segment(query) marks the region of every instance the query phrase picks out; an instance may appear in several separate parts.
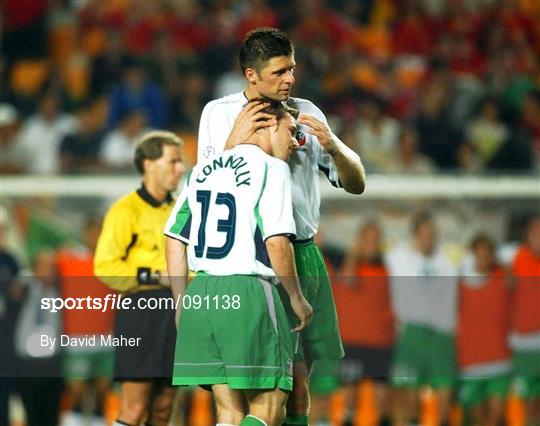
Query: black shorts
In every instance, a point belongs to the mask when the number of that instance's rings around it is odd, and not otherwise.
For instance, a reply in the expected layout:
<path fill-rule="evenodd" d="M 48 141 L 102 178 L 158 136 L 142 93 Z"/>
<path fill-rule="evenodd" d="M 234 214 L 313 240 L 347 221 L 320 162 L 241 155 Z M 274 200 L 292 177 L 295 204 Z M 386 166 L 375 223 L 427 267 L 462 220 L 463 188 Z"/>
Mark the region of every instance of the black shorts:
<path fill-rule="evenodd" d="M 389 378 L 392 356 L 392 348 L 377 348 L 362 346 L 351 346 L 345 345 L 345 357 L 341 360 L 340 371 L 340 381 L 344 384 L 352 384 L 357 382 L 364 378 L 370 378 L 379 381 L 386 382 Z"/>
<path fill-rule="evenodd" d="M 116 313 L 114 336 L 124 345 L 115 346 L 114 377 L 116 381 L 144 381 L 152 379 L 157 379 L 165 384 L 171 385 L 175 343 L 176 337 L 175 312 L 172 303 L 172 294 L 170 288 L 144 291 L 126 297 L 132 298 L 130 309 L 119 309 Z M 151 303 L 158 299 L 163 304 L 161 308 L 152 309 L 148 308 L 140 308 L 138 299 L 147 299 L 143 302 L 146 307 L 148 299 L 154 299 Z M 171 299 L 168 308 L 163 301 L 169 299 Z"/>

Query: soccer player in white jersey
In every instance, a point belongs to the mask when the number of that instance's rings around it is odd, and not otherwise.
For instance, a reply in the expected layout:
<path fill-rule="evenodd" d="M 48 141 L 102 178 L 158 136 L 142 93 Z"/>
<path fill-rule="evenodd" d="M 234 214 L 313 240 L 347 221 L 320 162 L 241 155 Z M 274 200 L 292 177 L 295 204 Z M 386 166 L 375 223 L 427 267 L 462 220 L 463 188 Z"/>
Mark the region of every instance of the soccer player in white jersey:
<path fill-rule="evenodd" d="M 247 101 L 259 97 L 287 102 L 299 111 L 297 138 L 300 146 L 290 157 L 289 164 L 292 177 L 292 194 L 294 218 L 298 235 L 294 246 L 296 264 L 303 292 L 314 308 L 314 316 L 311 324 L 304 332 L 295 346 L 300 349 L 295 355 L 294 378 L 294 389 L 287 406 L 287 418 L 284 425 L 307 425 L 309 405 L 308 374 L 313 360 L 338 360 L 344 355 L 338 328 L 335 306 L 327 272 L 321 255 L 313 240 L 319 225 L 320 205 L 319 172 L 323 171 L 334 186 L 356 194 L 363 193 L 365 182 L 365 173 L 359 157 L 334 135 L 328 126 L 325 116 L 318 107 L 308 100 L 290 97 L 294 79 L 293 73 L 296 65 L 292 43 L 282 31 L 271 28 L 260 28 L 249 33 L 244 40 L 239 55 L 241 68 L 246 80 L 246 87 L 244 91 L 209 102 L 203 110 L 200 123 L 198 143 L 198 162 L 204 162 L 245 140 L 258 129 L 273 124 L 273 120 L 262 111 L 264 105 L 249 105 L 245 108 Z"/>
<path fill-rule="evenodd" d="M 394 350 L 391 380 L 395 390 L 394 405 L 392 411 L 393 425 L 406 425 L 416 416 L 415 409 L 418 405 L 419 388 L 424 385 L 432 386 L 438 405 L 439 424 L 446 424 L 448 420 L 451 393 L 456 374 L 455 347 L 454 343 L 457 311 L 457 290 L 458 278 L 456 269 L 437 244 L 435 223 L 429 212 L 419 211 L 412 219 L 411 232 L 413 239 L 412 243 L 399 246 L 389 252 L 386 263 L 390 274 L 392 303 L 398 325 L 398 333 Z"/>
<path fill-rule="evenodd" d="M 276 288 L 266 277 L 278 275 L 291 300 L 293 310 L 300 323 L 295 330 L 302 330 L 311 318 L 312 310 L 302 293 L 296 273 L 291 239 L 296 233 L 292 210 L 290 174 L 286 160 L 292 147 L 296 146 L 296 126 L 293 116 L 296 112 L 280 102 L 275 102 L 267 108 L 276 115 L 275 126 L 257 132 L 246 141 L 206 162 L 197 165 L 189 176 L 166 225 L 168 274 L 177 278 L 172 283 L 175 299 L 186 292 L 181 305 L 173 378 L 173 384 L 212 386 L 218 409 L 218 424 L 239 424 L 247 426 L 281 425 L 285 417 L 285 404 L 292 386 L 293 344 L 289 329 L 289 321 Z M 185 281 L 189 266 L 197 275 L 186 290 Z M 245 418 L 242 401 L 246 397 L 250 414 Z M 186 265 L 186 251 L 184 243 L 189 245 Z"/>

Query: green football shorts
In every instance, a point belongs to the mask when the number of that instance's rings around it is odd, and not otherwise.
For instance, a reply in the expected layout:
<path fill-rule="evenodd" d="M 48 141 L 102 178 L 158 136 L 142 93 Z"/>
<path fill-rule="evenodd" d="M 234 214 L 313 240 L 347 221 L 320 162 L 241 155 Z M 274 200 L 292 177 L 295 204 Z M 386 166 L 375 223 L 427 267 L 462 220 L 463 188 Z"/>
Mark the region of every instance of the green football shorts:
<path fill-rule="evenodd" d="M 294 346 L 294 361 L 335 360 L 340 359 L 344 356 L 344 352 L 340 336 L 337 314 L 333 295 L 327 271 L 322 255 L 312 239 L 306 242 L 294 244 L 296 266 L 303 294 L 313 308 L 313 314 L 311 322 L 306 329 L 300 333 L 294 333 L 292 338 Z M 290 307 L 289 297 L 281 284 L 278 289 L 292 329 L 300 322 Z"/>
<path fill-rule="evenodd" d="M 279 388 L 289 392 L 292 388 L 292 370 L 293 348 L 287 318 L 282 304 L 275 286 L 254 276 L 237 275 L 219 277 L 199 273 L 189 285 L 184 296 L 177 336 L 173 377 L 173 385 L 203 385 L 226 384 L 232 389 L 272 389 Z"/>
<path fill-rule="evenodd" d="M 392 384 L 398 387 L 418 387 L 422 385 L 430 385 L 436 389 L 447 389 L 452 387 L 456 371 L 454 339 L 452 335 L 421 326 L 408 324 L 403 326 L 398 335 L 394 351 L 394 356 L 391 376 Z"/>
<path fill-rule="evenodd" d="M 67 351 L 64 357 L 63 370 L 64 377 L 69 381 L 84 380 L 98 378 L 112 378 L 114 362 L 114 350 L 107 348 L 97 351 Z"/>
<path fill-rule="evenodd" d="M 509 376 L 502 375 L 489 378 L 467 377 L 461 379 L 460 382 L 458 396 L 459 402 L 466 408 L 475 406 L 495 397 L 505 399 L 510 385 L 510 380 Z"/>
<path fill-rule="evenodd" d="M 340 388 L 341 384 L 339 378 L 340 360 L 323 361 L 319 360 L 314 363 L 312 371 L 311 370 L 309 385 L 311 395 L 328 396 Z"/>
<path fill-rule="evenodd" d="M 514 352 L 513 360 L 514 364 L 514 373 L 513 388 L 519 397 L 526 399 L 532 399 L 540 397 L 540 351 L 520 351 L 518 350 Z"/>

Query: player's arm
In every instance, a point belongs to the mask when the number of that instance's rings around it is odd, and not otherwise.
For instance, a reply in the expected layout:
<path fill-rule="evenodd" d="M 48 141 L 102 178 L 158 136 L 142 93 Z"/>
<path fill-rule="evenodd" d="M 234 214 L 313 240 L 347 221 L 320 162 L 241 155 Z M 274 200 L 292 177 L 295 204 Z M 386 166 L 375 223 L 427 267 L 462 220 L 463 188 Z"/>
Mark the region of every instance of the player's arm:
<path fill-rule="evenodd" d="M 137 286 L 137 272 L 133 266 L 127 262 L 127 257 L 134 238 L 132 223 L 133 215 L 127 206 L 121 203 L 117 203 L 111 207 L 105 218 L 102 230 L 97 245 L 94 260 L 94 273 L 100 280 L 112 289 L 123 292 L 129 291 Z"/>
<path fill-rule="evenodd" d="M 312 308 L 305 298 L 301 290 L 300 285 L 295 266 L 293 246 L 288 236 L 278 235 L 267 238 L 265 243 L 272 266 L 272 268 L 280 280 L 290 298 L 291 306 L 300 320 L 300 324 L 292 330 L 299 331 L 305 328 L 310 322 L 313 312 Z"/>
<path fill-rule="evenodd" d="M 180 311 L 182 305 L 181 300 L 182 295 L 185 294 L 185 290 L 187 286 L 188 274 L 187 251 L 187 246 L 181 241 L 171 237 L 166 237 L 165 250 L 167 266 L 167 271 L 170 284 L 177 309 L 175 317 L 176 323 L 178 326 Z"/>
<path fill-rule="evenodd" d="M 331 158 L 331 160 L 336 169 L 338 178 L 341 185 L 347 192 L 355 194 L 362 194 L 365 188 L 365 170 L 358 155 L 343 143 L 330 129 L 322 112 L 319 118 L 309 115 L 300 115 L 297 122 L 310 128 L 309 133 L 317 137 L 322 148 Z"/>
<path fill-rule="evenodd" d="M 291 300 L 291 306 L 300 320 L 300 325 L 293 330 L 298 331 L 306 327 L 312 317 L 312 308 L 303 296 L 300 286 L 295 264 L 293 247 L 290 240 L 297 234 L 293 216 L 292 205 L 291 174 L 288 166 L 284 161 L 276 160 L 266 165 L 266 184 L 261 193 L 258 204 L 264 240 L 273 270 L 281 281 Z"/>
<path fill-rule="evenodd" d="M 190 172 L 187 177 L 181 192 L 177 199 L 165 226 L 164 233 L 166 237 L 165 246 L 165 251 L 168 277 L 177 309 L 175 317 L 178 326 L 180 311 L 182 304 L 180 299 L 185 292 L 188 274 L 187 247 L 189 243 L 189 237 L 191 225 L 191 213 L 188 200 L 189 182 L 192 172 Z"/>

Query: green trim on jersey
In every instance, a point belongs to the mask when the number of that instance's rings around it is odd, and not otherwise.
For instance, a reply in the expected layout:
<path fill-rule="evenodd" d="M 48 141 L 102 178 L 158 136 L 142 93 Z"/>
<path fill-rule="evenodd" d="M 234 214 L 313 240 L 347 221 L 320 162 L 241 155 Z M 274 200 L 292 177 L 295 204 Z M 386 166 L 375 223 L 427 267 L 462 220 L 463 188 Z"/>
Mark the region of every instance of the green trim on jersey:
<path fill-rule="evenodd" d="M 262 218 L 261 218 L 259 210 L 259 203 L 266 186 L 267 176 L 268 166 L 265 162 L 265 168 L 261 191 L 257 200 L 256 206 L 255 207 L 254 212 L 256 219 L 257 224 L 260 230 L 262 236 L 264 236 L 264 230 Z"/>
<path fill-rule="evenodd" d="M 170 232 L 179 235 L 188 221 L 191 217 L 191 211 L 189 207 L 188 199 L 186 199 L 178 211 L 176 215 L 175 222 L 168 231 Z"/>
<path fill-rule="evenodd" d="M 191 216 L 191 213 L 188 202 L 187 196 L 181 208 L 178 211 L 176 215 L 175 222 L 168 231 L 170 232 L 179 235 L 182 231 L 185 225 Z M 193 171 L 189 171 L 186 178 L 186 187 L 189 187 L 189 181 Z"/>

